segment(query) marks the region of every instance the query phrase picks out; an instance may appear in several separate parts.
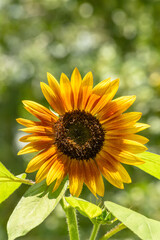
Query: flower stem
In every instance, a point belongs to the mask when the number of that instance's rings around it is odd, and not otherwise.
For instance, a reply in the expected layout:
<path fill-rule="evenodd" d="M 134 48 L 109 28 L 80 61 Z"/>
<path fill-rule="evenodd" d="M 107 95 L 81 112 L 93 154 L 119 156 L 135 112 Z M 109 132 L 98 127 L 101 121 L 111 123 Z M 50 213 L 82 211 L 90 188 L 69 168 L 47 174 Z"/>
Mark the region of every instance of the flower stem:
<path fill-rule="evenodd" d="M 117 225 L 103 236 L 103 237 L 99 239 L 101 240 L 107 240 L 108 239 L 120 231 L 126 228 L 126 226 L 122 223 L 120 223 Z"/>
<path fill-rule="evenodd" d="M 100 226 L 100 224 L 95 224 L 94 223 L 93 228 L 91 235 L 90 240 L 95 240 L 99 230 Z"/>
<path fill-rule="evenodd" d="M 33 180 L 19 178 L 17 177 L 13 178 L 11 177 L 10 179 L 6 177 L 6 180 L 5 177 L 2 178 L 4 179 L 0 181 L 3 182 L 18 182 L 23 183 L 28 185 L 32 185 L 36 183 L 32 181 Z"/>
<path fill-rule="evenodd" d="M 66 216 L 68 228 L 70 239 L 71 240 L 79 240 L 79 236 L 78 225 L 76 214 L 76 210 L 67 203 L 64 198 L 63 198 L 61 202 L 61 204 L 66 214 Z"/>

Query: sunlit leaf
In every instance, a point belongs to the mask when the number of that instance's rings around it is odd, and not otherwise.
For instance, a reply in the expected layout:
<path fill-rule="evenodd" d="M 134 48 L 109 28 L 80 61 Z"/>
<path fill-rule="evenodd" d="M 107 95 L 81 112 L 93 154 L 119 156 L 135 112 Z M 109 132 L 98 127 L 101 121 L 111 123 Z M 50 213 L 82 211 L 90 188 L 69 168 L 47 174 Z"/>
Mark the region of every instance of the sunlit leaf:
<path fill-rule="evenodd" d="M 18 178 L 16 177 L 11 173 L 10 173 L 6 167 L 0 162 L 0 182 L 5 181 L 12 181 L 16 179 Z"/>
<path fill-rule="evenodd" d="M 22 177 L 22 175 L 16 176 L 14 176 L 0 161 L 0 183 L 9 182 L 23 183 L 25 184 L 32 185 L 35 183 L 30 180 L 26 179 L 25 180 L 26 175 Z"/>
<path fill-rule="evenodd" d="M 26 174 L 24 173 L 17 176 L 14 176 L 0 161 L 0 203 L 7 199 L 22 183 L 30 184 L 31 186 L 32 182 L 32 181 L 24 179 L 26 178 Z"/>
<path fill-rule="evenodd" d="M 4 182 L 0 182 L 0 203 L 7 199 L 17 188 L 19 188 L 22 183 L 22 182 L 11 181 L 7 182 L 8 181 Z M 23 174 L 16 176 L 21 179 L 25 179 L 26 175 L 24 172 Z"/>
<path fill-rule="evenodd" d="M 145 240 L 156 240 L 160 239 L 160 222 L 156 221 L 157 220 L 150 219 L 132 210 L 121 206 L 112 202 L 106 201 L 104 204 L 114 216 L 118 219 L 127 227 L 131 230 L 142 239 Z"/>
<path fill-rule="evenodd" d="M 86 201 L 82 199 L 73 197 L 65 197 L 66 201 L 74 208 L 75 208 L 83 215 L 91 219 L 96 217 L 100 215 L 101 213 L 102 215 L 102 211 L 101 208 L 92 203 Z"/>
<path fill-rule="evenodd" d="M 153 176 L 159 179 L 160 179 L 160 155 L 158 155 L 153 153 L 147 152 L 142 153 L 137 155 L 145 161 L 145 163 L 141 165 L 138 165 L 137 167 Z"/>
<path fill-rule="evenodd" d="M 9 219 L 7 226 L 7 228 L 9 240 L 12 240 L 20 236 L 24 235 L 44 221 L 47 217 L 54 209 L 63 196 L 67 188 L 68 183 L 64 181 L 63 182 L 58 189 L 58 190 L 53 193 L 52 194 L 53 184 L 48 187 L 44 181 L 42 182 L 31 186 L 21 199 L 17 205 Z"/>

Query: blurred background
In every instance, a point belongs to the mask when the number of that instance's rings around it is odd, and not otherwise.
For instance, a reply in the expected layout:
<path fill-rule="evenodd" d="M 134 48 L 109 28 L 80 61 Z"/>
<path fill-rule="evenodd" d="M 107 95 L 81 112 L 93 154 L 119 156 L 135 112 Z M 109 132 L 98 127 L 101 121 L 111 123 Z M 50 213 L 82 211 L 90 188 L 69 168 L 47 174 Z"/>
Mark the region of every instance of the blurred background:
<path fill-rule="evenodd" d="M 23 156 L 17 156 L 17 152 L 22 146 L 18 141 L 21 134 L 18 130 L 19 126 L 15 119 L 19 117 L 30 118 L 29 114 L 24 110 L 21 101 L 25 99 L 36 101 L 49 107 L 40 90 L 40 81 L 47 82 L 46 72 L 51 72 L 58 80 L 62 71 L 70 77 L 72 71 L 77 66 L 83 76 L 89 71 L 93 72 L 95 84 L 108 77 L 120 78 L 120 87 L 116 97 L 124 95 L 137 95 L 137 99 L 131 110 L 144 113 L 141 121 L 151 125 L 151 129 L 145 130 L 142 134 L 150 139 L 148 145 L 149 151 L 160 154 L 160 0 L 139 0 L 121 1 L 91 0 L 85 1 L 81 0 L 0 0 L 0 130 L 0 161 L 15 175 L 24 172 L 31 155 Z M 160 220 L 160 182 L 151 176 L 135 167 L 126 167 L 132 177 L 133 183 L 120 190 L 105 182 L 106 187 L 105 200 L 110 200 L 137 211 L 151 218 Z M 17 239 L 32 240 L 64 240 L 69 238 L 64 214 L 59 205 L 54 212 L 39 226 L 25 236 Z M 23 193 L 27 190 L 27 186 L 21 186 L 11 197 L 0 205 L 0 240 L 7 240 L 6 229 L 7 220 Z M 78 215 L 81 236 L 84 240 L 89 237 L 92 225 L 88 219 Z M 124 230 L 111 239 L 135 240 L 140 239 L 128 230 Z M 92 202 L 97 203 L 94 197 L 84 186 L 84 190 L 80 197 L 87 199 Z M 101 227 L 99 237 L 107 231 L 107 225 Z M 34 173 L 27 178 L 34 178 Z"/>

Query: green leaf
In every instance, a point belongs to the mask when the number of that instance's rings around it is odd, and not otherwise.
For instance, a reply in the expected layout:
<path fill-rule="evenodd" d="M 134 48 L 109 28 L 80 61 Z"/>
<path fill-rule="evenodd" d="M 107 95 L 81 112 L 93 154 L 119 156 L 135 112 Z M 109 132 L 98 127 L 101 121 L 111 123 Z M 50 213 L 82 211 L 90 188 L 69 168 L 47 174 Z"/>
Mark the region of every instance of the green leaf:
<path fill-rule="evenodd" d="M 97 217 L 96 218 L 96 222 L 102 224 L 107 224 L 105 223 L 110 224 L 111 224 L 116 220 L 114 219 L 113 218 L 113 217 L 111 213 L 105 208 L 102 210 L 102 214 Z"/>
<path fill-rule="evenodd" d="M 17 176 L 15 176 L 11 173 L 9 171 L 0 161 L 0 203 L 7 199 L 22 183 L 32 184 L 30 180 L 25 180 L 26 176 L 26 174 L 24 173 Z"/>
<path fill-rule="evenodd" d="M 18 188 L 19 188 L 22 183 L 20 182 L 11 181 L 9 182 L 5 181 L 7 182 L 0 182 L 0 203 L 1 203 L 5 200 Z M 16 176 L 21 179 L 25 179 L 26 175 L 24 172 L 23 174 Z"/>
<path fill-rule="evenodd" d="M 126 208 L 114 203 L 107 201 L 104 204 L 114 216 L 118 219 L 127 227 L 131 230 L 142 239 L 145 240 L 156 240 L 160 239 L 160 222 L 148 218 L 132 210 Z"/>
<path fill-rule="evenodd" d="M 73 197 L 65 197 L 66 201 L 74 208 L 75 208 L 83 215 L 91 219 L 92 219 L 100 215 L 101 213 L 102 215 L 102 211 L 101 208 L 92 203 L 86 201 L 82 199 Z"/>
<path fill-rule="evenodd" d="M 0 162 L 0 182 L 13 181 L 16 179 L 17 179 L 17 177 L 13 175 L 13 174 L 9 172 L 7 168 Z"/>
<path fill-rule="evenodd" d="M 135 166 L 137 167 L 153 176 L 159 179 L 160 179 L 160 155 L 154 154 L 155 153 L 145 152 L 144 153 L 138 154 L 137 155 L 145 161 L 145 163 L 141 165 Z"/>
<path fill-rule="evenodd" d="M 64 181 L 62 183 L 58 189 L 58 190 L 53 193 L 52 194 L 53 184 L 52 184 L 48 187 L 44 181 L 42 182 L 34 185 L 30 187 L 21 199 L 10 217 L 7 226 L 7 228 L 9 240 L 13 240 L 18 237 L 24 235 L 44 221 L 47 217 L 54 209 L 57 205 L 63 196 L 67 188 L 68 182 Z"/>
<path fill-rule="evenodd" d="M 32 185 L 35 183 L 30 180 L 26 179 L 25 180 L 26 175 L 22 177 L 22 175 L 16 176 L 15 176 L 10 172 L 9 171 L 0 161 L 0 183 L 3 182 L 3 183 L 6 182 L 17 182 L 26 184 L 31 185 Z"/>

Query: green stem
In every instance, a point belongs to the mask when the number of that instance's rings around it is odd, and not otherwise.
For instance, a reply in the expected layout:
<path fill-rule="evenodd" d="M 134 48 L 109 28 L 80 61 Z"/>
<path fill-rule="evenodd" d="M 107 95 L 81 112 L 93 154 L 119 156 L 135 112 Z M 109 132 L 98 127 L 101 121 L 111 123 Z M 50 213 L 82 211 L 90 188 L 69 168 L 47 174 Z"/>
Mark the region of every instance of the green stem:
<path fill-rule="evenodd" d="M 126 228 L 126 226 L 122 223 L 119 224 L 112 229 L 103 236 L 100 240 L 107 240 L 108 239 L 120 231 Z"/>
<path fill-rule="evenodd" d="M 19 180 L 14 181 L 16 182 L 20 182 L 24 184 L 31 185 L 35 184 L 36 183 L 31 180 L 25 179 L 21 179 Z"/>
<path fill-rule="evenodd" d="M 16 182 L 18 182 L 23 183 L 28 185 L 32 185 L 36 183 L 31 180 L 27 179 L 23 179 L 19 178 L 20 179 L 16 178 L 9 178 L 11 179 L 6 178 L 6 180 L 5 180 L 4 176 L 2 181 L 1 179 L 1 182 L 13 182 L 11 183 Z"/>
<path fill-rule="evenodd" d="M 66 214 L 66 216 L 68 227 L 69 232 L 70 240 L 79 240 L 78 222 L 77 221 L 76 213 L 75 209 L 68 204 L 65 200 L 64 197 L 61 202 L 61 204 Z"/>
<path fill-rule="evenodd" d="M 95 224 L 94 223 L 93 228 L 91 235 L 90 240 L 95 240 L 99 230 L 100 226 L 100 224 Z"/>

